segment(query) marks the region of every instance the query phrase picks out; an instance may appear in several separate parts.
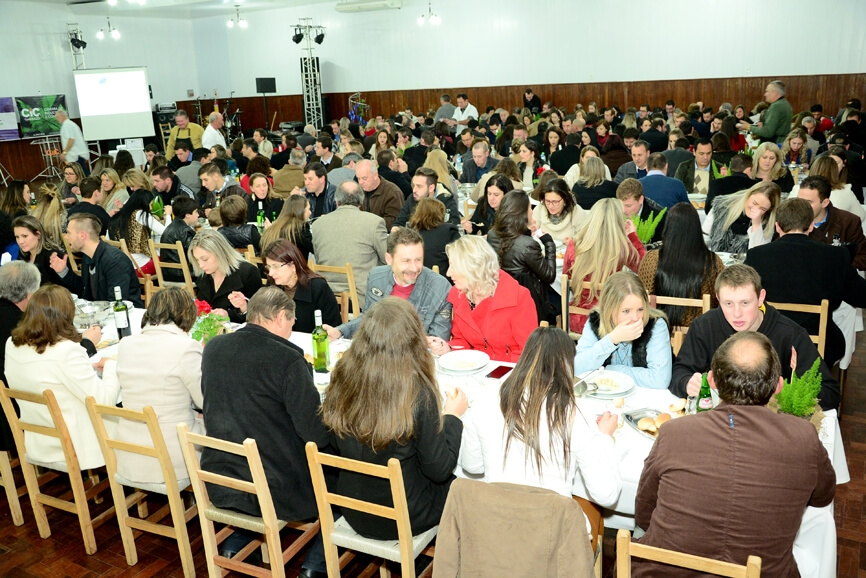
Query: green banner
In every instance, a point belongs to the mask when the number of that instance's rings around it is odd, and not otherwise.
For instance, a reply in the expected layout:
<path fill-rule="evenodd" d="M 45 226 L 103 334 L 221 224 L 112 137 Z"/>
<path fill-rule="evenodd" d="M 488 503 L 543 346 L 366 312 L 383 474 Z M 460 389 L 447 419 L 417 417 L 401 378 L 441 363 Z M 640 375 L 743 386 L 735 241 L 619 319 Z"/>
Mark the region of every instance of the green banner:
<path fill-rule="evenodd" d="M 46 95 L 22 97 L 15 97 L 20 126 L 23 138 L 32 138 L 60 134 L 60 123 L 53 117 L 58 109 L 67 110 L 66 105 L 65 94 L 58 95 Z"/>

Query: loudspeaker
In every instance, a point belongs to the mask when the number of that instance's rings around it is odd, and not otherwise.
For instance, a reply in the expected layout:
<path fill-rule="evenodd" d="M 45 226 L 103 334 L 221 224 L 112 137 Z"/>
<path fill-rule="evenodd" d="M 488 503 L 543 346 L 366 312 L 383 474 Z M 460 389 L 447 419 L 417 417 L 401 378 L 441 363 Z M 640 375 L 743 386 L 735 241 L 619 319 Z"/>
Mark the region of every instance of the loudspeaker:
<path fill-rule="evenodd" d="M 167 123 L 173 126 L 175 125 L 175 111 L 165 111 L 163 112 L 157 112 L 153 113 L 154 117 L 155 123 L 160 124 L 165 124 Z"/>
<path fill-rule="evenodd" d="M 276 93 L 275 78 L 256 78 L 256 92 L 260 94 L 271 93 Z"/>

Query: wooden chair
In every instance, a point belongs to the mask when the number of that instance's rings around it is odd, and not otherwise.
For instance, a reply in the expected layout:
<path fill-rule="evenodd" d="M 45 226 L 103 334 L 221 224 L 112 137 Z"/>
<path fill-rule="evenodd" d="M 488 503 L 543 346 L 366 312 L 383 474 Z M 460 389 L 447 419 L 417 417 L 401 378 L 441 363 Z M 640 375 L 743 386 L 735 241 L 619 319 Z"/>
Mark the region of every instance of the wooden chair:
<path fill-rule="evenodd" d="M 427 547 L 438 531 L 438 526 L 416 536 L 412 535 L 400 460 L 390 458 L 387 467 L 321 453 L 314 442 L 308 442 L 305 446 L 318 508 L 329 578 L 338 578 L 340 574 L 340 559 L 336 548 L 341 547 L 365 553 L 401 564 L 401 577 L 406 578 L 415 578 L 414 559 L 421 554 L 433 555 L 435 550 Z M 389 480 L 394 506 L 388 507 L 329 492 L 325 482 L 323 466 L 327 466 Z M 396 521 L 399 539 L 395 541 L 377 540 L 362 537 L 351 528 L 344 518 L 334 521 L 332 505 L 363 512 Z M 390 572 L 383 563 L 380 567 L 380 576 L 390 577 Z M 428 574 L 429 568 L 422 575 Z"/>
<path fill-rule="evenodd" d="M 116 509 L 112 506 L 95 518 L 91 518 L 87 502 L 108 486 L 108 480 L 99 481 L 94 475 L 89 477 L 90 486 L 85 489 L 77 456 L 65 422 L 53 392 L 46 389 L 41 395 L 8 388 L 0 385 L 0 400 L 14 436 L 19 456 L 26 456 L 25 435 L 42 435 L 56 438 L 60 441 L 65 458 L 63 462 L 47 463 L 26 458 L 19 460 L 39 532 L 42 538 L 50 538 L 51 532 L 45 509 L 46 505 L 78 516 L 86 553 L 91 556 L 98 550 L 93 530 L 110 518 Z M 42 493 L 34 465 L 69 474 L 73 502 Z M 13 398 L 20 403 L 31 403 L 45 406 L 52 421 L 52 426 L 37 425 L 21 421 L 14 409 Z"/>
<path fill-rule="evenodd" d="M 711 299 L 709 294 L 703 294 L 701 299 L 693 298 L 682 298 L 654 295 L 649 296 L 650 307 L 655 308 L 661 305 L 668 305 L 688 307 L 698 307 L 702 309 L 702 315 L 711 310 Z M 688 332 L 688 327 L 677 327 L 670 330 L 679 330 L 684 334 Z"/>
<path fill-rule="evenodd" d="M 255 439 L 246 439 L 242 445 L 198 434 L 190 433 L 187 424 L 179 424 L 177 428 L 183 453 L 198 506 L 209 576 L 213 578 L 225 575 L 223 569 L 256 576 L 285 578 L 285 564 L 301 550 L 319 531 L 319 522 L 309 523 L 288 522 L 277 519 L 271 494 Z M 249 482 L 202 470 L 194 446 L 199 446 L 244 457 L 248 464 L 253 482 Z M 257 497 L 262 516 L 258 517 L 218 507 L 211 503 L 205 483 L 217 485 L 252 494 Z M 234 531 L 233 526 L 264 535 L 262 539 L 255 539 L 230 559 L 219 554 L 218 545 Z M 265 563 L 269 563 L 269 553 L 281 553 L 277 560 L 270 564 L 270 571 L 243 561 L 258 546 L 262 546 L 262 556 Z M 301 535 L 284 550 L 281 546 L 280 530 L 287 527 L 300 531 Z M 227 525 L 215 533 L 214 522 Z"/>
<path fill-rule="evenodd" d="M 12 461 L 10 461 L 10 452 L 6 451 L 0 451 L 0 486 L 3 486 L 10 509 L 14 526 L 19 526 L 23 525 L 24 521 L 19 499 L 18 489 L 16 488 L 12 470 Z"/>
<path fill-rule="evenodd" d="M 562 329 L 568 333 L 576 341 L 580 338 L 580 334 L 575 333 L 570 331 L 569 326 L 569 318 L 571 314 L 577 314 L 588 315 L 591 309 L 571 305 L 569 301 L 569 277 L 565 274 L 561 274 L 561 306 L 562 314 L 560 319 Z M 581 286 L 581 290 L 589 290 L 592 285 L 588 282 L 584 281 Z"/>
<path fill-rule="evenodd" d="M 795 312 L 810 313 L 819 315 L 819 331 L 818 335 L 810 335 L 810 339 L 815 343 L 820 356 L 823 358 L 825 354 L 827 327 L 830 315 L 829 306 L 829 300 L 823 299 L 820 305 L 813 305 L 790 303 L 767 302 L 779 311 L 788 311 Z"/>
<path fill-rule="evenodd" d="M 440 272 L 438 265 L 433 265 L 431 269 L 433 272 L 439 274 Z"/>
<path fill-rule="evenodd" d="M 119 249 L 131 259 L 137 273 L 139 282 L 142 289 L 142 299 L 146 308 L 148 306 L 150 298 L 154 292 L 154 286 L 150 274 L 144 274 L 140 267 L 133 257 L 129 250 L 125 238 L 118 241 L 111 240 L 103 236 L 101 240 L 112 246 Z"/>
<path fill-rule="evenodd" d="M 635 557 L 711 574 L 733 578 L 760 578 L 762 561 L 760 557 L 754 556 L 749 556 L 745 565 L 739 565 L 636 543 L 631 541 L 631 535 L 628 530 L 620 529 L 617 534 L 617 578 L 631 578 L 631 558 Z"/>
<path fill-rule="evenodd" d="M 114 502 L 128 566 L 135 566 L 138 561 L 133 529 L 152 533 L 176 540 L 180 553 L 181 562 L 185 578 L 195 578 L 196 572 L 186 525 L 198 512 L 195 503 L 188 509 L 184 508 L 180 491 L 189 488 L 189 479 L 178 480 L 155 412 L 152 407 L 147 406 L 138 411 L 97 404 L 93 397 L 87 397 L 86 403 L 106 464 L 107 476 Z M 153 458 L 157 460 L 165 483 L 136 483 L 118 475 L 116 450 L 138 455 L 142 459 Z M 150 434 L 150 444 L 146 445 L 121 441 L 109 437 L 104 420 L 104 415 L 145 424 Z M 145 500 L 148 492 L 154 492 L 167 496 L 169 504 L 148 518 Z M 139 518 L 130 517 L 126 504 L 131 500 L 139 505 Z M 125 497 L 124 485 L 136 489 L 129 497 Z M 171 518 L 171 526 L 158 523 L 168 514 Z"/>
<path fill-rule="evenodd" d="M 153 293 L 163 288 L 173 286 L 181 286 L 187 289 L 191 295 L 195 296 L 195 287 L 193 283 L 189 263 L 181 242 L 177 240 L 174 244 L 156 243 L 150 238 L 148 243 L 152 260 L 156 271 L 158 286 L 153 288 Z M 163 269 L 181 270 L 184 278 L 184 282 L 166 281 L 164 278 L 164 274 Z M 177 252 L 179 263 L 165 262 L 159 260 L 159 250 L 173 250 Z"/>
<path fill-rule="evenodd" d="M 604 531 L 604 521 L 603 512 L 601 507 L 579 496 L 572 496 L 575 501 L 580 505 L 590 524 L 591 548 L 595 555 L 594 574 L 595 578 L 601 578 L 602 574 L 603 557 L 602 546 Z"/>
<path fill-rule="evenodd" d="M 64 235 L 61 236 L 64 248 L 68 257 L 68 263 L 70 268 L 73 273 L 80 276 L 81 275 L 81 271 L 79 263 L 79 258 L 75 256 L 68 243 Z"/>
<path fill-rule="evenodd" d="M 671 335 L 671 345 L 673 353 L 676 356 L 679 352 L 683 344 L 685 332 L 680 327 L 675 328 Z"/>
<path fill-rule="evenodd" d="M 264 259 L 260 256 L 256 256 L 254 247 L 251 243 L 247 248 L 245 252 L 245 259 L 252 264 L 256 265 L 262 275 L 262 284 L 267 285 L 268 280 L 267 275 L 264 268 Z"/>
<path fill-rule="evenodd" d="M 316 263 L 311 260 L 308 263 L 310 269 L 315 272 L 322 273 L 338 273 L 346 276 L 348 287 L 347 296 L 351 301 L 353 314 L 357 317 L 360 313 L 361 309 L 353 271 L 351 263 L 347 262 L 344 267 L 330 266 L 323 265 Z M 340 295 L 337 295 L 339 301 Z"/>

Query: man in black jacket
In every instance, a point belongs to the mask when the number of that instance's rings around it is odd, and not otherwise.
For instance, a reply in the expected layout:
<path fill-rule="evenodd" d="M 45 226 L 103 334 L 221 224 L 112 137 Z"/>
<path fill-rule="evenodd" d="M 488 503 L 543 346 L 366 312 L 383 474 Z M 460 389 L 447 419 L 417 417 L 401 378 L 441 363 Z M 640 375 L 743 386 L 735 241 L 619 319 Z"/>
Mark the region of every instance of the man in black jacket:
<path fill-rule="evenodd" d="M 435 170 L 427 167 L 420 167 L 412 179 L 412 194 L 406 200 L 392 227 L 391 232 L 400 227 L 405 227 L 414 213 L 418 203 L 423 198 L 435 198 L 444 204 L 446 208 L 446 221 L 459 227 L 461 215 L 454 196 L 446 190 L 437 195 L 438 183 L 438 176 Z"/>
<path fill-rule="evenodd" d="M 471 150 L 471 159 L 466 162 L 463 166 L 463 171 L 460 177 L 460 182 L 467 184 L 474 184 L 478 183 L 480 179 L 498 164 L 498 160 L 490 157 L 490 147 L 486 141 L 479 141 L 472 145 Z"/>
<path fill-rule="evenodd" d="M 695 396 L 699 393 L 703 373 L 709 370 L 714 353 L 725 340 L 736 332 L 745 331 L 757 331 L 770 339 L 782 364 L 782 373 L 786 381 L 790 379 L 793 367 L 798 375 L 803 375 L 819 357 L 816 347 L 803 328 L 771 306 L 764 303 L 766 293 L 761 284 L 761 278 L 751 266 L 737 264 L 726 268 L 718 275 L 715 287 L 720 306 L 700 316 L 690 325 L 683 344 L 674 363 L 669 390 L 678 397 Z M 822 359 L 820 366 L 822 385 L 818 396 L 821 407 L 825 410 L 838 408 L 841 397 L 839 385 Z"/>
<path fill-rule="evenodd" d="M 68 254 L 60 258 L 53 252 L 50 259 L 51 268 L 61 277 L 61 283 L 81 298 L 90 301 L 115 301 L 114 288 L 119 286 L 124 300 L 131 301 L 135 307 L 144 307 L 141 297 L 141 289 L 132 260 L 120 250 L 100 240 L 98 233 L 101 225 L 98 219 L 87 213 L 78 213 L 71 216 L 67 227 L 66 240 L 72 252 L 84 254 L 80 277 L 71 272 L 67 265 Z"/>
<path fill-rule="evenodd" d="M 101 224 L 100 235 L 105 235 L 107 231 L 110 219 L 108 212 L 99 204 L 103 201 L 104 194 L 99 179 L 94 177 L 87 177 L 81 181 L 79 188 L 82 200 L 68 209 L 67 217 L 77 213 L 85 213 L 90 214 L 99 219 Z M 171 171 L 166 167 L 160 167 L 169 172 Z M 114 212 L 118 211 L 115 207 Z"/>
<path fill-rule="evenodd" d="M 617 186 L 616 194 L 617 198 L 622 202 L 624 211 L 626 218 L 630 219 L 636 215 L 639 215 L 639 220 L 644 221 L 657 218 L 665 209 L 659 204 L 643 195 L 643 187 L 641 183 L 638 179 L 630 178 L 625 180 Z M 664 228 L 666 215 L 665 213 L 658 222 L 650 243 L 655 243 L 662 240 L 662 235 Z"/>
<path fill-rule="evenodd" d="M 768 298 L 773 302 L 819 305 L 822 299 L 828 299 L 830 311 L 836 310 L 843 301 L 853 307 L 866 307 L 866 280 L 859 276 L 851 264 L 850 254 L 844 248 L 821 244 L 809 238 L 813 225 L 813 210 L 805 199 L 793 198 L 783 202 L 777 211 L 775 226 L 780 238 L 769 244 L 756 247 L 748 251 L 745 263 L 752 266 L 759 273 Z M 843 357 L 845 352 L 845 337 L 831 316 L 828 322 L 824 361 L 831 367 Z M 813 314 L 786 311 L 784 315 L 799 323 L 811 335 L 819 334 L 819 317 Z"/>
<path fill-rule="evenodd" d="M 565 147 L 553 153 L 550 158 L 550 167 L 559 175 L 566 175 L 569 169 L 580 161 L 580 147 L 582 134 L 578 133 L 571 133 L 566 136 Z"/>
<path fill-rule="evenodd" d="M 410 172 L 414 174 L 410 167 L 415 167 L 419 168 L 425 164 L 428 147 L 435 145 L 436 136 L 431 130 L 425 129 L 420 134 L 420 143 L 409 147 L 404 150 L 402 157 L 410 168 Z"/>
<path fill-rule="evenodd" d="M 305 452 L 305 443 L 313 440 L 321 449 L 328 445 L 329 435 L 317 415 L 320 397 L 314 385 L 311 365 L 304 359 L 304 350 L 289 342 L 295 317 L 295 302 L 279 287 L 267 287 L 259 290 L 248 302 L 245 327 L 233 333 L 215 337 L 209 342 L 202 360 L 203 415 L 208 425 L 208 436 L 239 444 L 248 438 L 256 440 L 277 516 L 280 520 L 291 521 L 311 520 L 319 517 Z M 204 448 L 200 462 L 205 470 L 251 482 L 251 474 L 245 458 Z M 209 487 L 210 496 L 215 505 L 256 516 L 261 516 L 256 495 L 217 486 Z M 305 561 L 302 577 L 326 572 L 323 545 L 318 535 Z M 239 546 L 236 541 L 232 544 L 223 543 L 224 551 Z"/>
<path fill-rule="evenodd" d="M 404 200 L 412 196 L 412 187 L 410 178 L 408 175 L 408 166 L 406 161 L 397 157 L 397 153 L 392 149 L 385 149 L 377 153 L 378 174 L 381 178 L 390 182 L 397 186 L 403 194 Z"/>
<path fill-rule="evenodd" d="M 173 220 L 166 228 L 161 237 L 160 243 L 173 244 L 180 240 L 185 254 L 188 252 L 190 243 L 195 235 L 194 227 L 198 220 L 198 207 L 195 200 L 182 196 L 176 198 L 171 206 Z M 177 282 L 184 282 L 184 275 L 179 269 L 169 268 L 163 270 L 163 276 L 166 281 Z M 163 249 L 160 254 L 160 261 L 167 263 L 180 263 L 176 250 Z"/>
<path fill-rule="evenodd" d="M 731 194 L 748 189 L 755 184 L 751 177 L 752 169 L 752 159 L 748 154 L 741 153 L 736 155 L 731 159 L 730 166 L 730 174 L 724 178 L 714 179 L 710 181 L 704 208 L 705 213 L 709 214 L 712 204 L 717 197 Z"/>
<path fill-rule="evenodd" d="M 651 128 L 640 135 L 640 139 L 649 143 L 651 153 L 666 151 L 668 145 L 668 141 L 665 129 L 666 124 L 663 118 L 657 118 L 652 120 Z"/>

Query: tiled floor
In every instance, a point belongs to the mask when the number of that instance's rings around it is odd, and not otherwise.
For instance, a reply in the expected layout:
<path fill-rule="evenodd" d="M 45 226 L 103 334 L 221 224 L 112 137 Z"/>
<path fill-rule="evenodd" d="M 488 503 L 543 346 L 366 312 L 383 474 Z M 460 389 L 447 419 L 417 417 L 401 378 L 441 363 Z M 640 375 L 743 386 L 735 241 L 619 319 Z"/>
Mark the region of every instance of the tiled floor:
<path fill-rule="evenodd" d="M 99 549 L 93 557 L 85 555 L 77 518 L 62 512 L 53 511 L 49 514 L 52 536 L 43 540 L 39 536 L 26 495 L 21 501 L 26 525 L 19 527 L 13 526 L 5 497 L 0 497 L 0 577 L 25 578 L 39 577 L 52 578 L 137 577 L 182 577 L 176 546 L 170 540 L 146 534 L 136 539 L 139 561 L 135 567 L 127 566 L 115 519 L 111 519 L 95 532 Z M 843 399 L 841 429 L 852 481 L 838 488 L 835 508 L 838 534 L 838 578 L 866 578 L 866 460 L 866 363 L 866 332 L 859 334 L 858 349 L 848 373 Z M 199 523 L 194 519 L 188 526 L 199 577 L 206 575 Z M 365 570 L 368 559 L 358 559 L 345 570 L 344 576 L 370 576 Z M 613 540 L 605 540 L 605 576 L 613 576 Z M 287 568 L 287 576 L 296 576 L 301 565 L 296 561 Z M 106 507 L 110 499 L 107 495 L 102 505 L 94 507 L 97 513 Z"/>

